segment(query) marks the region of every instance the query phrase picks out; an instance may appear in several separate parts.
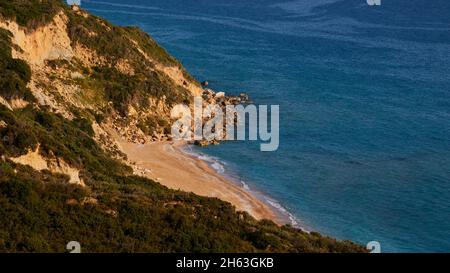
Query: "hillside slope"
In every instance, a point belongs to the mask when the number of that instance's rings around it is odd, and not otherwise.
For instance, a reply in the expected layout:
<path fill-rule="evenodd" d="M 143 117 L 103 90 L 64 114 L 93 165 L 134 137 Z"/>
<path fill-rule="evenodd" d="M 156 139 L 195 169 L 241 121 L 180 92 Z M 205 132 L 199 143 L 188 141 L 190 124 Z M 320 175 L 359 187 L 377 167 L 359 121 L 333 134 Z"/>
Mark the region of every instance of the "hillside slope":
<path fill-rule="evenodd" d="M 288 226 L 280 227 L 269 221 L 257 221 L 244 212 L 237 212 L 230 204 L 217 199 L 200 197 L 193 194 L 169 189 L 153 181 L 133 175 L 133 170 L 126 162 L 125 156 L 109 137 L 106 128 L 115 129 L 132 142 L 144 142 L 165 139 L 170 122 L 169 113 L 172 105 L 181 102 L 188 103 L 203 90 L 181 65 L 144 32 L 134 27 L 118 27 L 81 10 L 73 10 L 58 0 L 0 0 L 0 252 L 64 252 L 68 241 L 80 241 L 84 252 L 364 252 L 363 248 L 350 242 L 342 242 L 314 233 L 310 234 Z"/>

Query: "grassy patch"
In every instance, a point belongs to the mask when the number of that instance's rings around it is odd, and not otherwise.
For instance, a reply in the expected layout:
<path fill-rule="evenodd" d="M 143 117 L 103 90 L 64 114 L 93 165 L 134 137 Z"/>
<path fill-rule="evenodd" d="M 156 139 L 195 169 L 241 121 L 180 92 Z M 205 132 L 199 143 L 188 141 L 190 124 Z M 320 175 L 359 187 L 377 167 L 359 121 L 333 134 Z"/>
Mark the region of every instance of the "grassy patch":
<path fill-rule="evenodd" d="M 8 220 L 0 221 L 0 252 L 65 252 L 65 246 L 68 241 L 75 240 L 81 242 L 84 252 L 315 252 L 361 252 L 362 248 L 351 243 L 338 241 L 317 235 L 311 235 L 289 227 L 279 227 L 268 221 L 257 222 L 247 215 L 238 214 L 231 205 L 216 199 L 200 197 L 196 195 L 168 189 L 150 180 L 132 176 L 116 176 L 111 173 L 108 184 L 101 184 L 97 189 L 89 190 L 67 184 L 67 178 L 43 172 L 36 172 L 27 167 L 16 165 L 10 162 L 0 162 L 0 217 Z M 92 196 L 99 201 L 95 204 L 83 204 L 83 200 Z"/>
<path fill-rule="evenodd" d="M 288 226 L 280 227 L 269 221 L 257 221 L 246 213 L 236 212 L 232 205 L 217 199 L 202 197 L 193 194 L 169 189 L 149 179 L 133 176 L 131 168 L 112 158 L 111 154 L 102 150 L 93 138 L 92 119 L 99 121 L 105 118 L 102 114 L 92 113 L 87 110 L 69 109 L 76 117 L 71 121 L 43 106 L 37 107 L 32 103 L 23 109 L 11 111 L 0 105 L 0 201 L 0 252 L 65 252 L 66 243 L 75 239 L 82 244 L 83 252 L 365 252 L 364 248 L 349 242 L 341 242 L 315 233 L 309 234 Z M 66 9 L 69 15 L 69 34 L 74 43 L 81 43 L 103 55 L 111 63 L 125 57 L 136 70 L 135 76 L 125 75 L 111 67 L 97 67 L 84 73 L 88 78 L 78 79 L 78 84 L 98 94 L 87 94 L 84 99 L 112 101 L 115 109 L 126 115 L 128 105 L 146 108 L 150 97 L 164 100 L 169 105 L 187 102 L 190 98 L 189 92 L 173 83 L 167 76 L 152 69 L 153 63 L 144 59 L 129 39 L 134 39 L 153 60 L 168 65 L 181 65 L 147 35 L 136 28 L 124 28 L 116 27 L 101 19 L 93 16 L 85 18 Z M 0 95 L 7 99 L 24 98 L 32 102 L 34 99 L 26 86 L 31 76 L 30 68 L 26 63 L 12 58 L 10 34 L 0 28 Z M 59 0 L 13 0 L 0 2 L 0 16 L 10 18 L 15 18 L 20 25 L 31 27 L 47 22 L 64 5 Z M 29 149 L 35 149 L 39 145 L 42 156 L 61 158 L 73 167 L 80 169 L 80 175 L 88 187 L 82 188 L 69 184 L 67 176 L 55 174 L 46 171 L 38 172 L 29 167 L 15 164 L 7 158 L 26 154 Z M 167 128 L 166 120 L 154 116 L 143 122 L 140 126 L 149 133 L 157 127 Z M 48 65 L 61 66 L 72 65 L 62 61 L 54 61 Z M 94 198 L 98 202 L 90 203 L 83 202 L 88 198 Z"/>
<path fill-rule="evenodd" d="M 35 149 L 39 143 L 41 146 L 41 154 L 48 157 L 56 156 L 63 159 L 74 167 L 83 169 L 90 172 L 95 177 L 100 177 L 109 172 L 108 170 L 115 170 L 119 173 L 128 173 L 130 170 L 113 159 L 100 148 L 92 138 L 93 132 L 90 121 L 81 117 L 68 121 L 59 115 L 51 113 L 46 110 L 38 110 L 30 106 L 13 112 L 0 105 L 0 119 L 8 124 L 5 128 L 0 129 L 0 149 L 1 153 L 9 156 L 18 156 L 24 154 L 30 149 Z"/>
<path fill-rule="evenodd" d="M 21 60 L 12 58 L 11 45 L 11 33 L 4 29 L 0 28 L 0 72 L 1 70 L 0 79 L 0 96 L 8 100 L 13 99 L 22 98 L 33 102 L 34 98 L 27 86 L 27 84 L 31 77 L 31 70 L 27 63 Z"/>
<path fill-rule="evenodd" d="M 104 87 L 105 97 L 108 101 L 112 101 L 114 108 L 124 115 L 127 114 L 128 105 L 132 105 L 140 108 L 144 108 L 148 107 L 148 98 L 152 97 L 160 99 L 164 98 L 166 103 L 170 106 L 179 103 L 184 103 L 189 102 L 190 94 L 187 90 L 176 85 L 165 75 L 159 72 L 154 71 L 143 74 L 140 73 L 132 76 L 123 74 L 114 68 L 104 67 L 95 67 L 92 78 Z"/>
<path fill-rule="evenodd" d="M 48 23 L 56 15 L 58 11 L 62 10 L 65 6 L 61 0 L 5 0 L 0 2 L 0 16 L 7 19 L 15 20 L 19 25 L 33 29 L 41 25 Z"/>

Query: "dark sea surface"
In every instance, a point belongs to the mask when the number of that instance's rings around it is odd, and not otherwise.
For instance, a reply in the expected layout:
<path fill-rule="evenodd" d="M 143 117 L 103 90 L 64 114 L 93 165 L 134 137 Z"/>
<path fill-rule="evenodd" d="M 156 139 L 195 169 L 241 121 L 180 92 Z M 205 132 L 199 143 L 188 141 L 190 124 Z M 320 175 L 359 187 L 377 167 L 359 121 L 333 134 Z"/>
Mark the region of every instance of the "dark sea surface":
<path fill-rule="evenodd" d="M 150 34 L 173 55 L 199 80 L 209 80 L 212 89 L 234 94 L 246 91 L 255 103 L 280 105 L 280 148 L 277 152 L 261 153 L 258 142 L 234 142 L 198 150 L 219 172 L 223 171 L 253 191 L 263 194 L 266 199 L 289 212 L 296 224 L 341 239 L 349 239 L 365 244 L 370 241 L 379 241 L 383 252 L 450 252 L 450 0 L 382 0 L 381 6 L 368 6 L 365 0 L 310 0 L 290 1 L 268 0 L 120 0 L 90 1 L 82 0 L 82 7 L 119 25 L 137 25 Z"/>

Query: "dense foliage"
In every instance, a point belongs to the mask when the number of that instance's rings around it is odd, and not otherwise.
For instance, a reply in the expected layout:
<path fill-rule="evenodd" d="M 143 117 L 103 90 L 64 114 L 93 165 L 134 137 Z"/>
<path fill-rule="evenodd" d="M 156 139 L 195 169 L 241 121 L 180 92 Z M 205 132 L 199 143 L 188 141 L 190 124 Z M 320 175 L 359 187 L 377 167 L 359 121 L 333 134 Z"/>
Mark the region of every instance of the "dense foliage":
<path fill-rule="evenodd" d="M 8 125 L 0 131 L 0 154 L 7 156 L 23 154 L 29 149 L 41 143 L 41 153 L 46 156 L 56 155 L 63 158 L 73 166 L 83 169 L 82 176 L 88 187 L 82 188 L 68 184 L 68 177 L 47 172 L 38 172 L 28 167 L 17 165 L 5 158 L 0 161 L 0 243 L 0 251 L 15 251 L 62 252 L 67 242 L 76 240 L 82 243 L 84 251 L 101 252 L 121 251 L 132 252 L 254 252 L 260 251 L 295 252 L 347 252 L 362 251 L 362 248 L 349 242 L 341 242 L 316 234 L 308 234 L 288 226 L 280 227 L 269 221 L 258 222 L 245 213 L 236 212 L 230 204 L 216 199 L 200 197 L 190 193 L 171 190 L 150 180 L 133 176 L 129 168 L 110 158 L 90 137 L 91 126 L 81 119 L 70 121 L 44 110 L 35 109 L 30 106 L 21 110 L 11 111 L 0 105 L 0 119 Z"/>
<path fill-rule="evenodd" d="M 136 107 L 144 108 L 148 107 L 148 97 L 163 98 L 168 105 L 174 105 L 178 103 L 189 103 L 189 93 L 185 90 L 183 90 L 177 86 L 165 76 L 161 73 L 154 71 L 147 72 L 145 76 L 138 74 L 132 76 L 123 74 L 114 68 L 102 67 L 95 67 L 91 78 L 100 83 L 103 88 L 106 98 L 113 103 L 114 108 L 124 115 L 128 109 L 128 105 L 132 104 Z"/>
<path fill-rule="evenodd" d="M 83 16 L 76 12 L 68 11 L 69 20 L 68 33 L 73 45 L 80 44 L 98 53 L 110 63 L 115 63 L 125 58 L 134 70 L 134 76 L 126 75 L 111 67 L 96 67 L 91 79 L 100 83 L 104 90 L 107 99 L 113 102 L 114 108 L 124 115 L 129 104 L 146 107 L 148 97 L 163 99 L 169 105 L 189 102 L 189 91 L 182 87 L 174 84 L 167 76 L 154 68 L 156 63 L 174 67 L 179 67 L 187 79 L 198 84 L 184 69 L 178 61 L 171 56 L 146 33 L 135 27 L 119 27 L 111 24 L 105 20 L 95 16 Z M 142 58 L 141 49 L 148 58 Z"/>
<path fill-rule="evenodd" d="M 131 168 L 114 159 L 93 140 L 94 133 L 89 119 L 74 111 L 75 119 L 69 120 L 36 103 L 27 86 L 31 75 L 30 68 L 25 62 L 12 58 L 10 34 L 0 28 L 0 96 L 7 100 L 18 98 L 26 99 L 30 104 L 22 109 L 11 110 L 0 103 L 0 252 L 64 252 L 68 241 L 80 241 L 83 252 L 362 252 L 363 248 L 350 242 L 342 242 L 314 233 L 309 234 L 288 226 L 280 227 L 269 221 L 257 221 L 245 213 L 237 212 L 231 204 L 212 198 L 200 197 L 191 193 L 171 190 L 153 181 L 132 175 Z M 114 69 L 99 67 L 92 70 L 92 78 L 101 83 L 107 97 L 121 110 L 122 103 L 135 102 L 145 96 L 165 96 L 169 99 L 183 100 L 188 98 L 172 93 L 174 86 L 159 75 L 125 77 Z M 10 159 L 36 149 L 39 144 L 39 152 L 47 158 L 62 158 L 70 165 L 81 170 L 80 175 L 86 184 L 84 188 L 68 184 L 69 177 L 44 171 L 38 172 L 29 167 L 13 163 Z M 44 22 L 61 3 L 55 0 L 40 1 L 0 0 L 0 15 L 16 19 L 23 25 L 33 22 Z M 165 57 L 165 52 L 150 41 L 147 50 L 160 56 L 162 62 L 174 62 L 172 58 Z M 130 32 L 142 44 L 147 37 L 134 29 L 116 31 Z M 164 121 L 150 119 L 144 127 L 160 125 Z M 105 54 L 113 54 L 117 48 L 102 47 L 96 50 L 106 50 Z M 99 27 L 92 22 L 86 27 Z M 126 49 L 122 48 L 117 54 L 124 54 Z M 110 42 L 116 46 L 126 46 Z"/>
<path fill-rule="evenodd" d="M 11 42 L 10 33 L 0 27 L 0 72 L 1 70 L 0 79 L 0 95 L 6 99 L 11 99 L 24 98 L 31 101 L 33 98 L 30 91 L 26 86 L 31 77 L 31 71 L 28 65 L 24 61 L 17 59 L 13 59 L 11 55 Z"/>
<path fill-rule="evenodd" d="M 316 234 L 311 235 L 289 227 L 279 227 L 268 221 L 257 222 L 245 214 L 237 214 L 231 205 L 216 199 L 198 197 L 193 194 L 170 190 L 152 181 L 136 177 L 110 175 L 110 183 L 102 185 L 102 190 L 91 191 L 66 184 L 66 178 L 44 172 L 40 173 L 26 167 L 14 165 L 10 162 L 0 162 L 0 251 L 17 252 L 64 252 L 66 243 L 75 239 L 81 243 L 84 252 L 254 252 L 262 251 L 293 252 L 348 252 L 358 251 L 362 249 L 351 243 L 343 243 Z M 97 202 L 86 202 L 90 198 L 96 198 Z"/>
<path fill-rule="evenodd" d="M 61 10 L 64 6 L 62 1 L 48 0 L 0 0 L 0 17 L 15 20 L 19 25 L 28 27 L 33 28 L 46 23 L 52 19 L 57 12 Z"/>

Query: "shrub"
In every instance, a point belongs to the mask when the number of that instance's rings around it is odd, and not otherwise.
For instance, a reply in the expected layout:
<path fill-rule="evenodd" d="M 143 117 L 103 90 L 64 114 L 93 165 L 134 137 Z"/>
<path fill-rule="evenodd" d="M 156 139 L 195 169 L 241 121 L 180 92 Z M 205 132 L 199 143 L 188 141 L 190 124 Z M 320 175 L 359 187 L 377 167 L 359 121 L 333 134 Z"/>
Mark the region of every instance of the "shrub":
<path fill-rule="evenodd" d="M 7 1 L 0 1 L 0 16 L 9 19 L 16 20 L 17 23 L 22 26 L 31 28 L 35 28 L 50 21 L 58 11 L 65 7 L 62 0 L 9 0 Z"/>
<path fill-rule="evenodd" d="M 30 101 L 34 101 L 34 98 L 31 92 L 27 86 L 27 84 L 31 77 L 31 69 L 24 61 L 12 58 L 11 51 L 11 34 L 7 31 L 1 28 L 0 29 L 0 77 L 0 96 L 6 99 L 10 99 L 21 98 Z"/>

